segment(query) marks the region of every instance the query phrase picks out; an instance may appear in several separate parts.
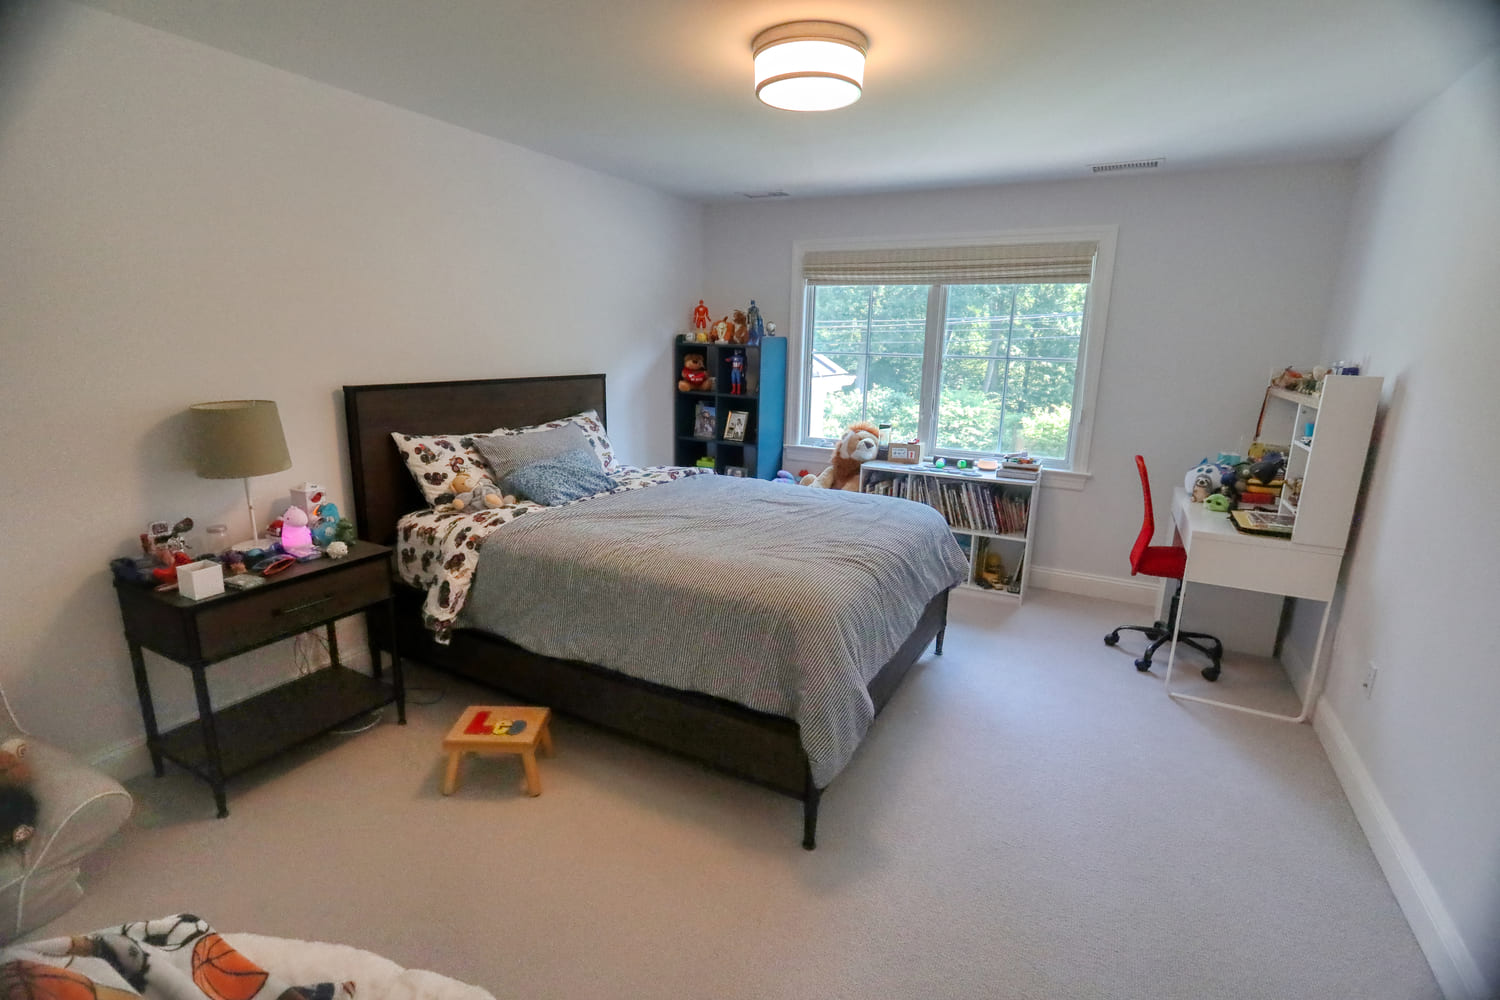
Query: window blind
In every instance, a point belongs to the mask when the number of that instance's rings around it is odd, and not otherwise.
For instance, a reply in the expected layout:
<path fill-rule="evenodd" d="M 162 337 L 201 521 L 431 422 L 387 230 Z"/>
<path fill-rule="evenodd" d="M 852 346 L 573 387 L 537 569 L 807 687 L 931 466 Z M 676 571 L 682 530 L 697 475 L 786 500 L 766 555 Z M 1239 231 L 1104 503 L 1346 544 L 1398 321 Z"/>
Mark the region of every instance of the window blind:
<path fill-rule="evenodd" d="M 803 258 L 803 273 L 806 283 L 818 285 L 1088 283 L 1091 279 L 1097 244 L 1090 242 L 1058 243 L 806 251 Z"/>

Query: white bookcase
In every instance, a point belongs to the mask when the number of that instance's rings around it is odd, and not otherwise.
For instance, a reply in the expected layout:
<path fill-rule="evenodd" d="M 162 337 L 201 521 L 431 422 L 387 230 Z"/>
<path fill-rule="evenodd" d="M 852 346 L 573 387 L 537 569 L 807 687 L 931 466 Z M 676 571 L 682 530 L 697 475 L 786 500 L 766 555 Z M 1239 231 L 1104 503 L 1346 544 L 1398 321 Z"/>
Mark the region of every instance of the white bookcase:
<path fill-rule="evenodd" d="M 871 460 L 861 466 L 859 483 L 861 492 L 899 497 L 929 504 L 943 514 L 970 563 L 963 587 L 1002 599 L 1024 601 L 1030 571 L 1039 478 L 1011 478 L 1002 473 L 968 474 L 955 470 Z M 998 577 L 998 586 L 989 582 Z"/>
<path fill-rule="evenodd" d="M 1328 375 L 1323 382 L 1321 392 L 1308 394 L 1277 388 L 1269 389 L 1258 438 L 1262 443 L 1286 448 L 1287 462 L 1279 512 L 1294 516 L 1293 543 L 1344 549 L 1348 537 L 1384 379 L 1378 376 Z"/>

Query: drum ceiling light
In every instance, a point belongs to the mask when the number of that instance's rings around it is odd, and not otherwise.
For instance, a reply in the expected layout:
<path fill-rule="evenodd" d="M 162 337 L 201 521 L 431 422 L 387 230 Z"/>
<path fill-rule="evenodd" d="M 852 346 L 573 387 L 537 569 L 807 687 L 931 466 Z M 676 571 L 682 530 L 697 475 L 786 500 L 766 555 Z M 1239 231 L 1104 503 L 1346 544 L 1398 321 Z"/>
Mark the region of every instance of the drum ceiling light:
<path fill-rule="evenodd" d="M 864 33 L 848 25 L 826 21 L 794 21 L 767 28 L 756 36 L 752 43 L 756 95 L 762 102 L 779 109 L 798 111 L 825 111 L 847 106 L 860 99 L 868 40 Z"/>

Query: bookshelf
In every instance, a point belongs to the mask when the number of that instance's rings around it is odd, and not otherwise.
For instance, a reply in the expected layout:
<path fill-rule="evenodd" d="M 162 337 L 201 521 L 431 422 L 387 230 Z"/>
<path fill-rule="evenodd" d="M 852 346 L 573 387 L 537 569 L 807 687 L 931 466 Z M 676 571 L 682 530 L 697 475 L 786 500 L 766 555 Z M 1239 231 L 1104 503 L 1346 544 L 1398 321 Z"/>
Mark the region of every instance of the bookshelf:
<path fill-rule="evenodd" d="M 773 479 L 781 466 L 785 405 L 787 340 L 783 337 L 764 337 L 758 346 L 692 343 L 676 340 L 673 351 L 674 433 L 674 465 L 692 466 L 706 456 L 711 457 L 717 474 L 740 474 L 752 478 Z M 687 354 L 703 354 L 706 372 L 715 380 L 713 391 L 679 391 L 677 385 Z M 736 352 L 745 355 L 741 393 L 732 392 L 733 358 Z M 740 433 L 728 423 L 731 412 L 744 414 Z M 712 415 L 703 420 L 706 408 L 712 408 Z"/>
<path fill-rule="evenodd" d="M 860 490 L 866 493 L 899 497 L 928 504 L 943 514 L 969 563 L 968 577 L 961 586 L 996 598 L 1023 601 L 1026 595 L 1035 527 L 1035 500 L 1042 472 L 1034 476 L 999 473 L 969 473 L 930 466 L 871 461 L 860 467 Z"/>

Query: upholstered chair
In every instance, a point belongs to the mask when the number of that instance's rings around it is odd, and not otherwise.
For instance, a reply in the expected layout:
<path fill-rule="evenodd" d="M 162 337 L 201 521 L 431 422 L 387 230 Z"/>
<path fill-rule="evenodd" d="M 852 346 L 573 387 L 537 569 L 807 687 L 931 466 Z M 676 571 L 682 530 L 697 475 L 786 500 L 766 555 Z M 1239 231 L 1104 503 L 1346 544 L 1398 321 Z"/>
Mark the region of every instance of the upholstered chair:
<path fill-rule="evenodd" d="M 26 734 L 15 719 L 8 702 L 0 690 L 0 741 L 21 735 L 27 743 L 26 761 L 31 771 L 30 788 L 39 805 L 35 833 L 20 845 L 0 849 L 0 943 L 12 940 L 60 916 L 82 897 L 79 862 L 120 828 L 132 812 L 132 798 L 116 780 L 64 751 Z"/>

